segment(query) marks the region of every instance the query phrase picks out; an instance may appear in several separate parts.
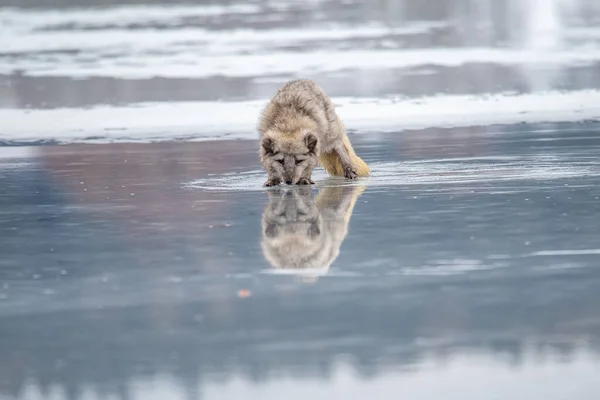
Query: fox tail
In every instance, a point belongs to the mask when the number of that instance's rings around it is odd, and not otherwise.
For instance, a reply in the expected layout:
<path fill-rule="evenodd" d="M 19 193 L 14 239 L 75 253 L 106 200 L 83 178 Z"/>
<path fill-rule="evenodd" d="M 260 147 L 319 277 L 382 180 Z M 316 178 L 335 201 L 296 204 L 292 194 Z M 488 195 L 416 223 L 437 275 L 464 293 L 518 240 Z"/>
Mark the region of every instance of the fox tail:
<path fill-rule="evenodd" d="M 321 154 L 319 157 L 319 162 L 330 176 L 344 176 L 344 173 L 341 161 L 339 157 L 335 152 Z M 353 167 L 355 168 L 359 177 L 365 177 L 370 175 L 370 170 L 366 163 L 359 157 L 355 153 L 347 136 L 343 135 L 342 141 L 350 156 Z"/>

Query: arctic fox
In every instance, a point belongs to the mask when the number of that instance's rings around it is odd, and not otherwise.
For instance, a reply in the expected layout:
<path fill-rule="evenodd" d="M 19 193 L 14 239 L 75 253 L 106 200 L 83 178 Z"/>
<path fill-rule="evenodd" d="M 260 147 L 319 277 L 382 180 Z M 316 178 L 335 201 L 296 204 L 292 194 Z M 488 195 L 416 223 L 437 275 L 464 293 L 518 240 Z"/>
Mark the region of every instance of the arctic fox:
<path fill-rule="evenodd" d="M 305 185 L 314 184 L 311 178 L 312 171 L 319 162 L 329 175 L 338 176 L 354 179 L 358 176 L 367 176 L 371 173 L 364 161 L 355 154 L 343 125 L 336 113 L 332 102 L 322 89 L 313 81 L 302 79 L 289 81 L 282 86 L 262 111 L 258 127 L 260 135 L 260 159 L 269 176 L 264 186 L 275 186 L 281 183 Z"/>

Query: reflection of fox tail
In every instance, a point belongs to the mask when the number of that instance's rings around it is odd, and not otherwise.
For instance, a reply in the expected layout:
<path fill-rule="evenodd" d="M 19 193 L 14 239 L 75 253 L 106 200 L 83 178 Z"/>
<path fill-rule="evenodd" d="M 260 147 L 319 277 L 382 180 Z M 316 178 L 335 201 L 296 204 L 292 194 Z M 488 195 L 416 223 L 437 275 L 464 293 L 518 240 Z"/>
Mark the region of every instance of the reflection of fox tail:
<path fill-rule="evenodd" d="M 344 176 L 344 173 L 341 161 L 337 153 L 333 152 L 329 153 L 324 153 L 319 155 L 319 162 L 330 176 Z M 356 170 L 358 177 L 365 177 L 370 175 L 370 170 L 366 163 L 359 157 L 355 153 L 347 136 L 343 134 L 342 141 L 350 156 L 353 166 Z"/>
<path fill-rule="evenodd" d="M 358 197 L 367 189 L 363 186 L 328 187 L 324 186 L 319 192 L 315 200 L 317 206 L 322 212 L 328 210 L 337 210 L 336 213 L 343 215 L 343 219 L 347 225 L 348 224 Z"/>

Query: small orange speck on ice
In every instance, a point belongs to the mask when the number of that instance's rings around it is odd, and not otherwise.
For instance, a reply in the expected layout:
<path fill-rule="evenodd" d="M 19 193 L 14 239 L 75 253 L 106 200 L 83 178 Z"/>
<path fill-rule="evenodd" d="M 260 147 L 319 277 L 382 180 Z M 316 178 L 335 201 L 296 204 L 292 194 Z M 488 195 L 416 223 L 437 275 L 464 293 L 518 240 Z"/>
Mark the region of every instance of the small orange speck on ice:
<path fill-rule="evenodd" d="M 251 294 L 249 290 L 243 289 L 238 291 L 238 297 L 243 298 L 251 297 L 250 296 Z"/>

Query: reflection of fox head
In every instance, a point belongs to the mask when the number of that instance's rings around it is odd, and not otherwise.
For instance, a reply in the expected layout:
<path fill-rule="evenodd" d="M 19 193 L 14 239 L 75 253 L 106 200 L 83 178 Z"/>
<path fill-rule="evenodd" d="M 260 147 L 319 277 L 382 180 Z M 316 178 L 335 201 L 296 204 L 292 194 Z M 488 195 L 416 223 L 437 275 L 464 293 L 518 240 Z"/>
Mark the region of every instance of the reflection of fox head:
<path fill-rule="evenodd" d="M 269 261 L 275 268 L 295 268 L 318 267 L 324 262 L 321 250 L 325 244 L 323 237 L 323 221 L 320 213 L 313 199 L 311 187 L 300 187 L 296 190 L 269 192 L 270 200 L 263 214 L 262 224 L 263 238 L 262 244 L 263 250 Z"/>
<path fill-rule="evenodd" d="M 268 191 L 270 200 L 264 211 L 262 221 L 262 237 L 261 246 L 265 257 L 273 267 L 282 270 L 318 269 L 325 272 L 338 256 L 340 247 L 347 233 L 349 219 L 356 199 L 365 188 L 359 187 L 336 187 L 322 188 L 316 200 L 312 197 L 312 191 L 310 187 L 298 187 L 288 191 Z"/>

